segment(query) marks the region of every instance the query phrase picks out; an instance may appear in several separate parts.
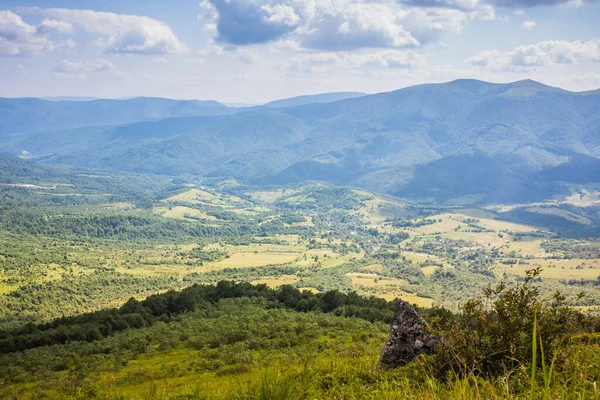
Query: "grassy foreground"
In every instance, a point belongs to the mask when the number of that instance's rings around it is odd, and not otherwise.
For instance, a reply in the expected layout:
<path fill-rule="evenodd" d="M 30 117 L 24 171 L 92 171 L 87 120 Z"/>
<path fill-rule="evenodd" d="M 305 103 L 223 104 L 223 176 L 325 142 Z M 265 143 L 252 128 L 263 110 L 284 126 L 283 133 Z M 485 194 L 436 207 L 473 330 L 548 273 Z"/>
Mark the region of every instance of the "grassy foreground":
<path fill-rule="evenodd" d="M 318 295 L 285 287 L 274 291 L 265 286 L 222 282 L 216 286 L 197 286 L 181 291 L 152 296 L 144 302 L 129 301 L 123 307 L 6 332 L 0 357 L 0 397 L 15 399 L 270 399 L 598 399 L 600 375 L 600 323 L 596 318 L 583 315 L 563 305 L 564 299 L 558 292 L 551 302 L 542 302 L 534 282 L 540 271 L 532 270 L 524 282 L 516 286 L 488 288 L 483 295 L 468 302 L 455 314 L 442 309 L 426 311 L 431 329 L 444 337 L 434 356 L 420 356 L 406 366 L 390 371 L 376 368 L 379 353 L 385 341 L 393 303 L 334 291 Z M 14 346 L 21 346 L 24 351 L 14 351 Z"/>
<path fill-rule="evenodd" d="M 237 365 L 214 372 L 194 372 L 189 370 L 189 363 L 196 355 L 194 351 L 180 349 L 141 358 L 131 362 L 119 371 L 94 373 L 81 380 L 73 370 L 54 377 L 58 381 L 25 385 L 30 391 L 14 398 L 107 399 L 259 399 L 263 400 L 296 399 L 599 399 L 598 387 L 600 356 L 598 345 L 580 344 L 565 348 L 568 367 L 546 383 L 543 375 L 532 381 L 530 369 L 522 368 L 493 379 L 484 379 L 473 374 L 445 381 L 434 378 L 425 356 L 408 365 L 389 372 L 375 368 L 384 337 L 380 334 L 366 340 L 341 335 L 327 341 L 327 350 L 317 351 L 316 343 L 323 343 L 321 338 L 305 346 L 269 354 L 252 367 Z M 43 388 L 58 385 L 63 387 L 47 390 Z"/>

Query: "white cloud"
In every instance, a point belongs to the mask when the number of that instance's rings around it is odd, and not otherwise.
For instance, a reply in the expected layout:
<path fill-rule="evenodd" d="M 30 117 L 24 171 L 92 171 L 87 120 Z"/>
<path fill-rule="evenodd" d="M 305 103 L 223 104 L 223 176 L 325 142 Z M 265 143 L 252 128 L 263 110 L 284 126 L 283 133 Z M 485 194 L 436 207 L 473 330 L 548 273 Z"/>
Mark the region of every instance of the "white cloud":
<path fill-rule="evenodd" d="M 293 8 L 287 5 L 281 4 L 277 4 L 273 6 L 267 4 L 262 6 L 261 9 L 267 12 L 269 14 L 262 19 L 268 23 L 278 24 L 282 24 L 290 26 L 295 26 L 300 22 L 300 18 L 295 12 Z"/>
<path fill-rule="evenodd" d="M 299 31 L 300 41 L 304 47 L 322 50 L 348 50 L 371 47 L 378 48 L 390 48 L 413 47 L 419 46 L 420 42 L 404 26 L 402 20 L 406 13 L 396 8 L 386 4 L 348 4 L 342 9 L 331 12 L 324 12 L 322 16 L 314 19 L 303 29 Z"/>
<path fill-rule="evenodd" d="M 37 32 L 40 34 L 56 33 L 58 34 L 67 35 L 73 33 L 73 27 L 70 23 L 63 21 L 59 21 L 52 19 L 44 19 L 37 27 Z"/>
<path fill-rule="evenodd" d="M 527 20 L 522 22 L 522 28 L 527 30 L 531 30 L 537 26 L 536 22 L 533 20 Z"/>
<path fill-rule="evenodd" d="M 215 44 L 213 40 L 211 38 L 207 43 L 206 47 L 197 51 L 198 54 L 202 56 L 211 56 L 215 55 L 219 56 L 224 54 L 225 53 L 225 49 L 221 45 Z"/>
<path fill-rule="evenodd" d="M 494 20 L 496 17 L 493 7 L 489 6 L 482 6 L 474 10 L 467 12 L 455 9 L 433 8 L 414 8 L 409 10 L 403 15 L 399 17 L 399 21 L 405 29 L 409 31 L 414 37 L 422 43 L 434 42 L 438 40 L 440 34 L 444 32 L 451 32 L 460 33 L 465 23 L 474 20 Z"/>
<path fill-rule="evenodd" d="M 517 10 L 513 13 L 516 15 L 524 15 L 524 10 L 520 9 L 518 10 Z"/>
<path fill-rule="evenodd" d="M 187 63 L 191 65 L 202 65 L 206 64 L 204 60 L 202 58 L 198 58 L 196 59 L 192 59 L 186 60 Z"/>
<path fill-rule="evenodd" d="M 381 69 L 398 68 L 406 69 L 425 65 L 425 60 L 424 56 L 411 50 L 390 50 L 368 53 L 332 52 L 323 52 L 303 54 L 296 57 L 289 62 L 284 63 L 280 65 L 280 69 L 285 71 L 313 73 L 314 72 L 330 72 L 334 69 L 339 68 L 377 68 Z"/>
<path fill-rule="evenodd" d="M 586 88 L 594 87 L 596 88 L 600 87 L 600 74 L 594 73 L 590 73 L 584 74 L 579 75 L 571 76 L 572 80 L 578 84 Z"/>
<path fill-rule="evenodd" d="M 188 51 L 187 46 L 181 42 L 166 24 L 151 18 L 143 16 L 118 14 L 114 13 L 88 10 L 78 10 L 54 8 L 50 9 L 42 9 L 43 13 L 64 22 L 75 26 L 87 32 L 100 34 L 107 37 L 96 42 L 101 45 L 106 53 L 134 53 L 151 54 L 174 53 L 183 53 Z"/>
<path fill-rule="evenodd" d="M 288 0 L 284 1 L 266 0 L 205 0 L 200 3 L 201 11 L 199 17 L 204 23 L 214 27 L 213 37 L 217 42 L 235 46 L 276 41 L 282 43 L 293 41 L 297 43 L 296 47 L 324 51 L 345 51 L 369 48 L 404 48 L 417 47 L 426 42 L 436 41 L 442 31 L 460 32 L 466 22 L 477 19 L 484 20 L 495 19 L 494 7 L 479 0 L 419 0 L 409 1 L 321 0 Z M 280 50 L 277 45 L 271 51 Z"/>
<path fill-rule="evenodd" d="M 276 42 L 271 46 L 270 47 L 270 51 L 273 53 L 277 53 L 289 51 L 296 51 L 301 50 L 301 48 L 297 42 L 293 40 L 280 40 Z"/>
<path fill-rule="evenodd" d="M 571 42 L 560 40 L 555 41 L 544 41 L 536 44 L 520 46 L 510 51 L 502 51 L 498 50 L 484 51 L 478 53 L 466 60 L 467 63 L 475 66 L 484 67 L 494 70 L 528 71 L 532 68 L 556 64 L 573 64 L 588 61 L 600 61 L 600 40 L 596 41 L 594 40 L 586 42 L 577 41 Z"/>
<path fill-rule="evenodd" d="M 352 65 L 358 67 L 369 67 L 392 68 L 411 68 L 423 64 L 424 60 L 422 56 L 413 51 L 403 51 L 387 50 L 381 52 L 358 55 L 352 54 L 348 55 L 348 62 Z"/>
<path fill-rule="evenodd" d="M 39 55 L 51 51 L 55 48 L 54 44 L 47 38 L 45 34 L 38 32 L 36 27 L 23 21 L 20 16 L 9 11 L 0 11 L 0 56 L 26 56 Z"/>
<path fill-rule="evenodd" d="M 166 59 L 162 58 L 156 58 L 152 60 L 153 63 L 158 64 L 167 64 L 170 62 Z"/>
<path fill-rule="evenodd" d="M 81 62 L 71 62 L 67 60 L 63 60 L 59 63 L 53 67 L 53 72 L 58 73 L 71 73 L 94 72 L 105 72 L 110 71 L 114 69 L 114 64 L 104 59 L 99 59 L 95 60 Z"/>
<path fill-rule="evenodd" d="M 247 49 L 239 49 L 236 53 L 236 59 L 241 62 L 247 64 L 252 64 L 258 60 L 259 58 L 257 54 L 251 50 Z"/>

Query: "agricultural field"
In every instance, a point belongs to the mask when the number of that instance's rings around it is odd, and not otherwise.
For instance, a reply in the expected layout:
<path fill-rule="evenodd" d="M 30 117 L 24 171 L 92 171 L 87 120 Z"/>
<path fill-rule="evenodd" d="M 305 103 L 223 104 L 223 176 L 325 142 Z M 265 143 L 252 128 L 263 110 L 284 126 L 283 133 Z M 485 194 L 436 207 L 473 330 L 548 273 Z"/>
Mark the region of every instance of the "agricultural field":
<path fill-rule="evenodd" d="M 110 176 L 103 174 L 78 174 L 73 184 L 58 180 L 43 181 L 65 196 L 61 203 L 48 208 L 46 190 L 29 187 L 5 186 L 2 190 L 17 193 L 28 201 L 41 205 L 33 215 L 31 210 L 14 208 L 5 216 L 6 230 L 2 231 L 4 247 L 0 251 L 0 295 L 4 300 L 0 306 L 0 325 L 17 323 L 17 315 L 26 315 L 28 321 L 40 321 L 122 303 L 128 299 L 185 287 L 195 283 L 215 283 L 221 280 L 248 281 L 275 287 L 287 285 L 316 292 L 338 289 L 386 299 L 400 298 L 424 307 L 439 305 L 454 307 L 471 292 L 500 279 L 517 282 L 529 269 L 542 267 L 541 279 L 547 280 L 547 291 L 562 290 L 569 294 L 583 291 L 587 295 L 581 300 L 571 300 L 580 307 L 592 307 L 600 303 L 596 282 L 600 272 L 600 263 L 593 247 L 565 260 L 564 254 L 572 254 L 558 235 L 542 228 L 499 219 L 495 211 L 453 206 L 449 208 L 425 208 L 405 200 L 364 191 L 317 183 L 279 187 L 256 188 L 229 182 L 172 184 L 165 180 L 155 191 L 143 192 L 149 183 L 137 183 L 137 177 Z M 119 194 L 122 188 L 114 183 L 127 182 L 130 187 L 141 187 L 135 198 Z M 111 193 L 101 191 L 98 180 L 112 183 Z M 41 308 L 35 301 L 40 295 L 49 297 Z M 145 195 L 153 200 L 140 201 Z"/>

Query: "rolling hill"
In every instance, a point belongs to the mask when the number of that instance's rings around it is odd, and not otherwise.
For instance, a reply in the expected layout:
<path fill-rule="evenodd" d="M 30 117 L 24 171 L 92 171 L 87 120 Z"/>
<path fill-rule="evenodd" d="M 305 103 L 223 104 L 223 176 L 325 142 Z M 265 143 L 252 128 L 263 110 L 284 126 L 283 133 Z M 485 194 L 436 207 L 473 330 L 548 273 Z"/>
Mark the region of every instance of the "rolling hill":
<path fill-rule="evenodd" d="M 225 114 L 236 112 L 226 108 L 210 107 L 204 109 L 209 115 L 140 122 L 123 126 L 86 127 L 39 132 L 3 141 L 3 150 L 14 152 L 26 151 L 46 161 L 121 170 L 175 175 L 189 173 L 220 177 L 233 177 L 242 181 L 263 184 L 323 180 L 338 184 L 352 185 L 426 201 L 440 203 L 456 201 L 480 203 L 537 201 L 568 193 L 568 185 L 600 182 L 597 172 L 600 153 L 600 91 L 570 92 L 528 80 L 505 84 L 496 84 L 473 80 L 458 80 L 449 83 L 420 85 L 394 91 L 323 103 L 315 103 L 283 108 L 253 108 L 230 115 L 214 115 L 216 109 Z M 171 113 L 197 112 L 198 106 L 186 103 L 170 109 Z M 139 117 L 154 114 L 137 111 Z M 64 115 L 63 121 L 73 121 Z"/>
<path fill-rule="evenodd" d="M 48 100 L 33 98 L 0 98 L 0 135 L 35 132 L 95 125 L 106 125 L 125 124 L 148 120 L 157 120 L 172 117 L 219 115 L 236 113 L 236 109 L 227 107 L 215 101 L 204 101 L 192 100 L 186 101 L 157 98 L 139 97 L 130 99 L 102 99 L 87 101 L 81 99 L 64 101 Z"/>
<path fill-rule="evenodd" d="M 312 95 L 306 95 L 272 101 L 264 104 L 265 107 L 270 108 L 279 108 L 292 107 L 316 103 L 326 103 L 365 96 L 367 93 L 357 92 L 334 92 L 332 93 L 327 93 Z"/>

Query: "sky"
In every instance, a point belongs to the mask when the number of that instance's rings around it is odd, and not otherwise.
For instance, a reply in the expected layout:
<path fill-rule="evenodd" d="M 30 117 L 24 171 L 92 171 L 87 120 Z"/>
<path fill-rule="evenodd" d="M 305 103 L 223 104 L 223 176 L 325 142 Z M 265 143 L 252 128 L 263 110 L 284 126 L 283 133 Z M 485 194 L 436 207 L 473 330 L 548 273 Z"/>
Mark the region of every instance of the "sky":
<path fill-rule="evenodd" d="M 417 84 L 443 82 L 461 78 L 471 78 L 494 82 L 508 82 L 531 79 L 576 92 L 600 88 L 600 2 L 587 0 L 177 0 L 46 0 L 42 1 L 0 0 L 0 97 L 84 96 L 112 98 L 142 96 L 212 100 L 228 103 L 259 104 L 267 101 L 300 95 L 340 91 L 383 92 Z"/>

